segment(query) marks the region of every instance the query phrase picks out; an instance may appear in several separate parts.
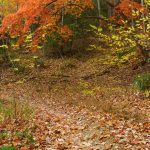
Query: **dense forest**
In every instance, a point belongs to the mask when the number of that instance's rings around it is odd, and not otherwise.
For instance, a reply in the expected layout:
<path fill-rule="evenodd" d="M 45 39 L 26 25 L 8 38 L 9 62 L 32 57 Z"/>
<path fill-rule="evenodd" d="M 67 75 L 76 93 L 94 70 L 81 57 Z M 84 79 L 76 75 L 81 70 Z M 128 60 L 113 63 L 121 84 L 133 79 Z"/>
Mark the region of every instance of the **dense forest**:
<path fill-rule="evenodd" d="M 0 150 L 148 150 L 150 146 L 150 139 L 149 135 L 150 127 L 150 32 L 150 0 L 25 0 L 0 0 Z"/>

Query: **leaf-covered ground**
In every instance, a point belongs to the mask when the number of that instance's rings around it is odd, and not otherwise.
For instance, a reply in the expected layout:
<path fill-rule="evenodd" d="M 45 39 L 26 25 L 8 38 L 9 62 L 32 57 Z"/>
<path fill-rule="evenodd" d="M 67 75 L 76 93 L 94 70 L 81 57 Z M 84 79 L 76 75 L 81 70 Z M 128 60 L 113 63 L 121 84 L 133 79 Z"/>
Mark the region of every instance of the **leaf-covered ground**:
<path fill-rule="evenodd" d="M 118 118 L 108 113 L 101 113 L 97 111 L 90 111 L 85 108 L 77 106 L 71 106 L 66 104 L 60 105 L 52 103 L 54 104 L 47 105 L 43 104 L 37 105 L 35 118 L 26 123 L 22 122 L 18 122 L 14 120 L 13 122 L 7 122 L 7 124 L 1 126 L 1 132 L 8 132 L 13 135 L 13 133 L 20 131 L 24 132 L 27 128 L 29 131 L 29 136 L 32 135 L 34 142 L 32 143 L 31 139 L 25 136 L 24 138 L 18 139 L 18 136 L 11 136 L 8 138 L 1 140 L 0 143 L 2 145 L 10 145 L 12 144 L 17 147 L 21 147 L 21 149 L 37 149 L 62 150 L 66 149 L 75 150 L 83 149 L 88 150 L 119 149 L 143 149 L 148 150 L 150 146 L 149 131 L 150 124 L 147 122 L 140 123 L 130 120 L 126 120 L 122 118 Z"/>
<path fill-rule="evenodd" d="M 11 98 L 15 99 L 20 102 L 28 101 L 34 112 L 33 117 L 27 120 L 17 119 L 6 120 L 0 124 L 0 145 L 3 146 L 7 145 L 9 146 L 14 145 L 17 149 L 26 150 L 24 149 L 49 150 L 99 150 L 124 150 L 122 149 L 131 150 L 148 150 L 150 146 L 150 128 L 149 117 L 150 113 L 149 102 L 149 98 L 145 99 L 141 94 L 131 88 L 130 84 L 132 79 L 128 77 L 132 75 L 129 71 L 125 75 L 123 70 L 118 73 L 116 68 L 103 68 L 97 63 L 91 63 L 95 61 L 89 61 L 85 63 L 75 59 L 67 61 L 61 60 L 57 62 L 52 59 L 53 63 L 49 62 L 47 68 L 27 71 L 25 73 L 16 75 L 8 70 L 4 70 L 1 72 L 0 95 L 0 99 L 6 101 Z"/>

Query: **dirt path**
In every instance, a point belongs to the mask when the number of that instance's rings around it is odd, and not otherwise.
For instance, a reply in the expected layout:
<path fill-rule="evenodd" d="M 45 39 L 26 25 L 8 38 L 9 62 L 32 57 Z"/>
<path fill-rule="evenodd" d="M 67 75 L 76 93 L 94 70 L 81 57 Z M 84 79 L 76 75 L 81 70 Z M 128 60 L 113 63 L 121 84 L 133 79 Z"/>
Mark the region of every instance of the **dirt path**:
<path fill-rule="evenodd" d="M 0 126 L 0 133 L 8 132 L 8 135 L 13 135 L 11 138 L 6 137 L 2 140 L 0 140 L 0 145 L 13 145 L 21 150 L 35 149 L 36 150 L 103 150 L 148 150 L 150 146 L 150 135 L 149 137 L 150 126 L 149 122 L 150 110 L 149 106 L 150 102 L 149 99 L 144 99 L 142 95 L 130 89 L 131 73 L 129 72 L 125 75 L 124 69 L 122 72 L 117 72 L 117 69 L 111 67 L 111 71 L 102 67 L 99 63 L 90 63 L 94 61 L 84 62 L 76 60 L 53 60 L 48 61 L 48 68 L 39 70 L 31 70 L 21 74 L 14 74 L 12 71 L 6 70 L 1 71 L 0 90 L 0 99 L 8 100 L 8 99 L 12 98 L 20 102 L 27 102 L 31 105 L 35 115 L 34 117 L 26 122 L 10 121 L 10 120 L 1 125 Z M 25 129 L 29 129 L 33 136 L 31 141 L 30 136 L 24 136 L 20 139 L 13 134 L 15 132 L 27 130 Z M 34 142 L 35 143 L 30 143 L 29 141 Z"/>
<path fill-rule="evenodd" d="M 28 100 L 29 103 L 31 103 L 36 112 L 36 117 L 32 120 L 26 126 L 34 130 L 33 135 L 35 140 L 35 144 L 27 148 L 26 149 L 24 145 L 24 149 L 50 150 L 66 150 L 64 149 L 73 150 L 105 150 L 112 149 L 116 150 L 131 149 L 135 150 L 137 149 L 144 150 L 148 150 L 150 146 L 149 127 L 150 124 L 147 121 L 143 122 L 136 122 L 131 119 L 127 120 L 121 117 L 117 117 L 113 114 L 109 113 L 105 113 L 101 111 L 95 110 L 88 109 L 85 107 L 69 103 L 65 101 L 65 96 L 54 94 L 49 94 L 41 92 L 34 89 L 34 85 L 27 83 L 11 83 L 6 85 L 1 86 L 0 99 L 6 99 L 12 97 L 20 101 Z M 9 141 L 5 141 L 5 144 L 12 143 Z M 6 126 L 2 128 L 8 128 Z M 15 143 L 16 146 L 19 143 Z"/>

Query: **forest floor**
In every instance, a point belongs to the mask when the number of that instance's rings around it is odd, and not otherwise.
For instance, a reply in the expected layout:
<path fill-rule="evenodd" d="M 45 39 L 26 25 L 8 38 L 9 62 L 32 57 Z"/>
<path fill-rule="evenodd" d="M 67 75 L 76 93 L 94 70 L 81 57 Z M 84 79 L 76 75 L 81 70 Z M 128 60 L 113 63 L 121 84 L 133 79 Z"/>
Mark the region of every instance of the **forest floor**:
<path fill-rule="evenodd" d="M 36 150 L 101 150 L 125 150 L 148 150 L 150 146 L 150 107 L 149 109 L 150 99 L 145 97 L 132 87 L 133 76 L 138 73 L 148 71 L 148 67 L 140 68 L 135 71 L 126 66 L 120 68 L 116 67 L 109 67 L 100 63 L 97 58 L 93 57 L 84 56 L 84 58 L 79 57 L 51 59 L 46 60 L 46 68 L 39 68 L 35 69 L 31 68 L 20 74 L 15 74 L 10 68 L 6 69 L 1 69 L 0 94 L 0 99 L 1 103 L 7 103 L 8 100 L 13 99 L 14 101 L 15 118 L 11 119 L 7 119 L 0 124 L 0 146 L 8 145 L 8 146 L 12 145 L 21 150 L 35 149 Z M 25 120 L 22 119 L 17 106 L 17 102 L 20 102 L 31 109 L 34 113 L 32 117 Z"/>

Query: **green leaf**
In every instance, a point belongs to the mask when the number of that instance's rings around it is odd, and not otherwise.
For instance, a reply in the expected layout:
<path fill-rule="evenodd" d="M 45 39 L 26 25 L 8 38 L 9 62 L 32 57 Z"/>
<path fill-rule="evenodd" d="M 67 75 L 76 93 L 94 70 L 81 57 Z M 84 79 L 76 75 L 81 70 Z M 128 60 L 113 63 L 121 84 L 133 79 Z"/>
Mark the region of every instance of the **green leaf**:
<path fill-rule="evenodd" d="M 143 93 L 145 93 L 145 97 L 148 98 L 150 97 L 150 91 L 148 90 L 147 90 Z"/>
<path fill-rule="evenodd" d="M 15 62 L 19 62 L 21 60 L 17 58 L 11 61 Z"/>
<path fill-rule="evenodd" d="M 16 150 L 16 148 L 12 146 L 4 146 L 0 148 L 0 150 Z"/>
<path fill-rule="evenodd" d="M 92 29 L 96 30 L 99 29 L 95 26 L 94 25 L 90 25 L 90 26 Z"/>
<path fill-rule="evenodd" d="M 8 46 L 6 45 L 1 45 L 0 48 L 3 48 L 8 49 Z"/>

